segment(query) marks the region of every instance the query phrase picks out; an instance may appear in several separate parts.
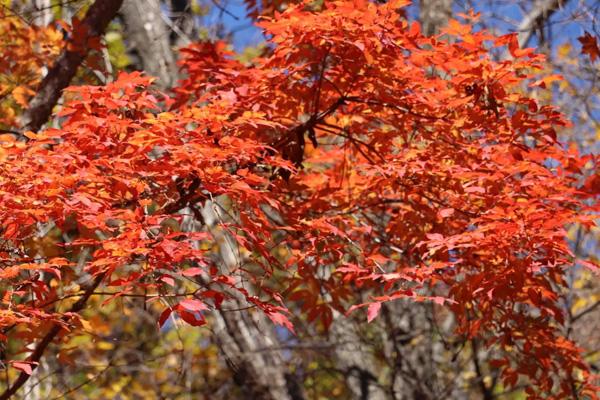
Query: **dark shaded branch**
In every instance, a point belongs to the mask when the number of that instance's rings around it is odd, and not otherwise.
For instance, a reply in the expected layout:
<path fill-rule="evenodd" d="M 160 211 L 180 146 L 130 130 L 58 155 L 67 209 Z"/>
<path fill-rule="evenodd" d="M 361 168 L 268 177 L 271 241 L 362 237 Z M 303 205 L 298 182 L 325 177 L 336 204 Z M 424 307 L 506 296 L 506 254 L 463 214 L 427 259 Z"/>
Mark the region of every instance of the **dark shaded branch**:
<path fill-rule="evenodd" d="M 51 400 L 56 400 L 63 399 L 70 394 L 95 381 L 110 368 L 113 366 L 110 363 L 99 372 L 78 385 L 74 387 L 69 389 L 56 397 L 55 397 Z"/>
<path fill-rule="evenodd" d="M 478 359 L 479 355 L 479 349 L 477 341 L 474 338 L 471 342 L 472 348 L 472 359 L 476 374 L 477 378 L 477 383 L 479 387 L 484 400 L 493 400 L 494 397 L 491 389 L 486 386 L 484 379 L 484 374 Z"/>
<path fill-rule="evenodd" d="M 572 317 L 572 320 L 570 321 L 574 322 L 578 320 L 584 316 L 592 312 L 599 307 L 600 307 L 600 301 L 598 301 L 592 305 L 591 306 Z"/>
<path fill-rule="evenodd" d="M 31 363 L 32 370 L 36 368 L 46 349 L 60 332 L 62 327 L 59 323 L 55 323 L 41 340 L 40 340 L 31 354 L 26 361 Z M 67 315 L 80 312 L 85 306 L 90 297 L 94 295 L 99 294 L 96 290 L 107 275 L 104 271 L 95 276 L 93 282 L 87 287 L 85 291 L 69 310 Z M 164 206 L 162 210 L 169 213 L 174 212 L 186 206 L 194 194 L 197 187 L 193 187 L 179 199 Z M 22 371 L 19 376 L 11 386 L 7 388 L 5 392 L 0 395 L 0 400 L 9 400 L 26 382 L 31 376 Z M 64 317 L 62 321 L 67 322 L 70 317 Z"/>
<path fill-rule="evenodd" d="M 61 330 L 62 326 L 56 322 L 37 345 L 32 353 L 28 358 L 27 361 L 32 363 L 31 367 L 33 369 L 37 368 L 37 364 L 40 360 L 47 348 Z M 77 300 L 69 310 L 70 313 L 77 313 L 83 309 L 87 302 L 104 278 L 105 274 L 101 273 L 95 277 L 93 281 L 85 291 L 81 298 Z M 22 371 L 15 382 L 0 395 L 0 400 L 8 400 L 25 384 L 30 377 L 30 375 Z M 66 316 L 65 320 L 69 318 Z"/>
<path fill-rule="evenodd" d="M 88 10 L 82 22 L 82 29 L 86 30 L 84 38 L 78 37 L 69 39 L 57 60 L 40 84 L 36 94 L 30 103 L 22 118 L 23 131 L 38 131 L 48 120 L 61 95 L 63 89 L 67 87 L 76 73 L 78 68 L 84 60 L 90 49 L 87 45 L 90 38 L 101 36 L 110 22 L 116 15 L 124 0 L 96 0 Z M 83 48 L 75 43 L 84 43 Z"/>

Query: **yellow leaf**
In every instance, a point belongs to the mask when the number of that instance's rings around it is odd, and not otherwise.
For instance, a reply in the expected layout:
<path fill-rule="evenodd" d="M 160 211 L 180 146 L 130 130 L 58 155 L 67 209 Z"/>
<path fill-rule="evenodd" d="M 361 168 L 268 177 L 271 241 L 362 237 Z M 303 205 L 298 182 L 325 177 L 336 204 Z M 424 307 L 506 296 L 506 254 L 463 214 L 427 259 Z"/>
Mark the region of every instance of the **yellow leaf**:
<path fill-rule="evenodd" d="M 80 319 L 81 324 L 84 330 L 88 332 L 92 332 L 93 330 L 93 328 L 90 322 L 84 319 Z"/>
<path fill-rule="evenodd" d="M 114 344 L 106 341 L 102 341 L 97 344 L 97 348 L 101 350 L 111 350 L 114 348 Z"/>
<path fill-rule="evenodd" d="M 12 92 L 13 97 L 17 103 L 18 104 L 23 107 L 26 107 L 28 104 L 29 98 L 35 94 L 32 90 L 23 86 L 17 86 Z"/>
<path fill-rule="evenodd" d="M 568 58 L 571 52 L 571 46 L 569 43 L 565 43 L 565 44 L 559 46 L 557 50 L 557 52 L 558 56 L 562 58 Z"/>

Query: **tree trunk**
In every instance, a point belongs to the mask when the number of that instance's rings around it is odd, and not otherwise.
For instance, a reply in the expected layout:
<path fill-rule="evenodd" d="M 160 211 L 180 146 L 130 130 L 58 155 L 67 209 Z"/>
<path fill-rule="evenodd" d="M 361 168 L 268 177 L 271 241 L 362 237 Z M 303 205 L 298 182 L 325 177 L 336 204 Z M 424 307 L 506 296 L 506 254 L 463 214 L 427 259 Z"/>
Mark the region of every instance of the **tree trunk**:
<path fill-rule="evenodd" d="M 420 3 L 419 16 L 422 26 L 423 33 L 428 36 L 437 34 L 447 23 L 452 14 L 452 10 L 453 0 L 421 0 Z"/>
<path fill-rule="evenodd" d="M 566 2 L 565 0 L 539 0 L 535 1 L 531 11 L 526 15 L 524 17 L 517 29 L 519 46 L 524 47 L 527 45 L 536 27 L 540 26 L 551 17 L 554 12 Z"/>
<path fill-rule="evenodd" d="M 123 13 L 129 44 L 139 56 L 142 65 L 140 67 L 149 74 L 158 78 L 157 85 L 164 89 L 172 86 L 177 81 L 177 70 L 175 57 L 170 45 L 169 35 L 170 31 L 167 26 L 159 0 L 125 0 L 123 7 Z"/>
<path fill-rule="evenodd" d="M 232 290 L 229 294 L 235 299 L 227 301 L 226 307 L 230 309 L 240 309 L 244 311 L 231 311 L 219 310 L 213 313 L 214 339 L 224 357 L 237 385 L 242 388 L 246 397 L 258 400 L 301 400 L 305 398 L 300 384 L 295 383 L 294 375 L 290 373 L 280 342 L 272 323 L 264 314 L 243 309 L 249 306 L 248 302 L 237 293 Z M 219 266 L 222 274 L 227 274 L 243 261 L 239 259 L 233 239 L 219 229 L 218 224 L 220 218 L 217 207 L 209 200 L 201 211 L 207 229 L 212 233 L 219 244 L 219 254 L 222 261 Z M 188 220 L 184 224 L 184 229 L 198 229 L 197 222 Z M 206 281 L 209 277 L 203 277 Z"/>
<path fill-rule="evenodd" d="M 34 23 L 39 26 L 47 26 L 53 20 L 51 0 L 34 0 L 33 6 L 34 8 L 35 16 L 33 20 Z"/>
<path fill-rule="evenodd" d="M 345 374 L 346 383 L 354 399 L 359 400 L 386 400 L 388 397 L 378 382 L 381 368 L 376 363 L 372 350 L 360 336 L 355 323 L 349 318 L 334 310 L 334 317 L 331 329 L 331 333 L 335 341 L 333 344 L 338 369 L 342 370 Z"/>

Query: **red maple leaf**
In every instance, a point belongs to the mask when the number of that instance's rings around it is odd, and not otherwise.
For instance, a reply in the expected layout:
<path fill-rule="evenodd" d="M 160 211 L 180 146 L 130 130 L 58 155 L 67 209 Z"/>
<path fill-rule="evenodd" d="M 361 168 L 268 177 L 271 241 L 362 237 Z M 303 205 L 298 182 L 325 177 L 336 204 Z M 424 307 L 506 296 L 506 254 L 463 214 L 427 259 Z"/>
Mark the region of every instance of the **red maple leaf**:
<path fill-rule="evenodd" d="M 582 48 L 581 53 L 584 54 L 588 54 L 593 62 L 600 56 L 600 48 L 598 47 L 597 38 L 593 36 L 589 33 L 585 31 L 585 34 L 577 39 L 582 44 Z"/>

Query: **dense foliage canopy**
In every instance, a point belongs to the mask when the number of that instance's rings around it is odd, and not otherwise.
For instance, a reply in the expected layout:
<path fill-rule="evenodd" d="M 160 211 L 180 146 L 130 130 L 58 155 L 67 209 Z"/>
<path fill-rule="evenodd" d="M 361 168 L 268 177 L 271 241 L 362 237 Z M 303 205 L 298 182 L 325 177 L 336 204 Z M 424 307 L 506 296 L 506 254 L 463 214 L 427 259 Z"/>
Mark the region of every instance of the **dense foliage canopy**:
<path fill-rule="evenodd" d="M 199 42 L 181 49 L 180 67 L 186 76 L 173 89 L 160 91 L 152 85 L 153 78 L 139 72 L 121 73 L 115 81 L 102 86 L 70 86 L 53 126 L 42 130 L 5 133 L 0 150 L 0 223 L 2 227 L 0 283 L 0 340 L 10 344 L 14 357 L 8 362 L 22 374 L 10 388 L 17 390 L 37 366 L 46 348 L 91 327 L 82 312 L 94 295 L 107 295 L 104 305 L 126 296 L 141 296 L 154 311 L 159 327 L 180 319 L 193 326 L 209 325 L 212 312 L 244 304 L 244 313 L 263 313 L 274 323 L 294 333 L 294 320 L 305 317 L 327 331 L 336 315 L 364 312 L 369 322 L 380 317 L 382 305 L 401 299 L 433 303 L 437 314 L 454 316 L 456 337 L 479 340 L 492 356 L 489 362 L 507 388 L 525 380 L 529 398 L 597 398 L 595 381 L 576 344 L 564 335 L 563 290 L 569 286 L 567 275 L 576 262 L 564 230 L 576 223 L 584 229 L 594 227 L 600 183 L 596 157 L 559 144 L 556 131 L 570 125 L 558 109 L 535 100 L 523 88 L 548 86 L 560 76 L 538 76 L 545 57 L 518 45 L 516 33 L 497 37 L 471 28 L 475 15 L 452 21 L 438 36 L 423 36 L 418 25 L 403 18 L 404 0 L 390 1 L 382 5 L 358 0 L 327 2 L 322 10 L 303 3 L 259 20 L 269 42 L 263 55 L 248 62 L 239 61 L 223 42 Z M 2 124 L 16 127 L 19 107 L 26 108 L 40 78 L 28 76 L 57 53 L 63 43 L 54 28 L 30 32 L 18 29 L 3 50 L 18 58 L 23 82 L 14 90 L 16 103 L 1 103 Z M 22 41 L 42 41 L 46 47 L 28 55 Z M 507 52 L 500 62 L 489 55 L 494 48 Z M 596 273 L 597 265 L 581 259 L 577 263 Z"/>

